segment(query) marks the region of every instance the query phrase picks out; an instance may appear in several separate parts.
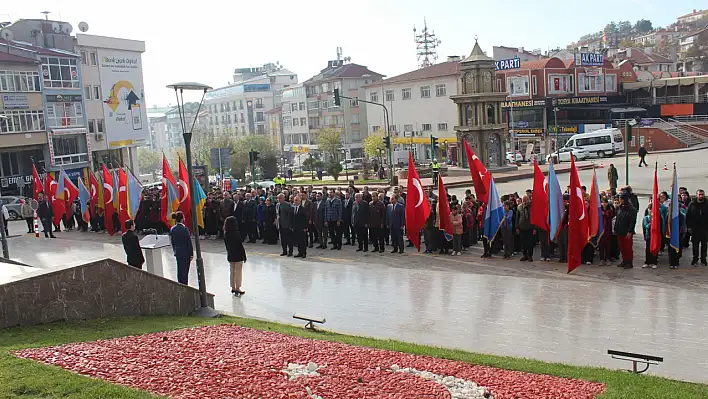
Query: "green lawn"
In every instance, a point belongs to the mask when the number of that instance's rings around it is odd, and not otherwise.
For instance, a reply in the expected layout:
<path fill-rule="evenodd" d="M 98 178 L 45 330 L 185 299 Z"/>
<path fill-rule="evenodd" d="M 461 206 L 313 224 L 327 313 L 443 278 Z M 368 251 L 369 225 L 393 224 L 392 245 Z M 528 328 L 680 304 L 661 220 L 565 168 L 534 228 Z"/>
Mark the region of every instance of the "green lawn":
<path fill-rule="evenodd" d="M 311 332 L 299 327 L 241 318 L 225 317 L 218 319 L 208 319 L 185 317 L 145 317 L 101 320 L 71 323 L 60 323 L 34 327 L 0 330 L 0 398 L 152 398 L 150 394 L 75 374 L 56 367 L 43 365 L 34 361 L 15 358 L 7 351 L 30 347 L 40 347 L 80 341 L 87 341 L 188 327 L 227 323 L 264 330 L 269 330 L 291 335 L 431 356 L 502 368 L 603 382 L 607 387 L 602 397 L 607 399 L 632 398 L 643 399 L 652 398 L 701 399 L 708 398 L 708 385 L 691 384 L 650 376 L 634 375 L 626 372 L 548 363 L 534 360 L 478 354 L 455 350 L 444 349 L 389 340 L 381 340 L 323 332 Z"/>

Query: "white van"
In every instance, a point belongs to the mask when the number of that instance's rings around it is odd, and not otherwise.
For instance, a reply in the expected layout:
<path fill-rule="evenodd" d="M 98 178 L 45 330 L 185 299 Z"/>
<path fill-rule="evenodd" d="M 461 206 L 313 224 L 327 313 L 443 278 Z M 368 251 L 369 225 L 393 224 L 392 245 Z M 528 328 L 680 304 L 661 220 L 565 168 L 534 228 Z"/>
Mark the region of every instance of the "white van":
<path fill-rule="evenodd" d="M 573 135 L 566 144 L 565 147 L 577 147 L 585 149 L 593 156 L 601 157 L 611 156 L 624 151 L 624 147 L 623 134 L 618 128 L 608 128 L 606 129 L 600 129 L 592 132 Z"/>

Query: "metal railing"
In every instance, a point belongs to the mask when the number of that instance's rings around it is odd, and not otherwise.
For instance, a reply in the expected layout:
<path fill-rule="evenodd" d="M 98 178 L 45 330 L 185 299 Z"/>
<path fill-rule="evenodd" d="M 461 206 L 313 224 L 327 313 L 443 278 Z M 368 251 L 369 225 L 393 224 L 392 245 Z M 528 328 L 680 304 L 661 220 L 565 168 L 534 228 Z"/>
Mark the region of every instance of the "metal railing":
<path fill-rule="evenodd" d="M 691 124 L 689 123 L 703 123 L 708 124 L 708 115 L 692 115 L 688 116 L 676 116 L 674 119 L 680 122 Z"/>
<path fill-rule="evenodd" d="M 635 98 L 633 101 L 635 105 L 643 105 L 666 104 L 681 104 L 704 103 L 708 102 L 708 93 L 700 94 L 697 98 L 693 95 L 671 96 L 661 96 L 653 97 Z"/>
<path fill-rule="evenodd" d="M 667 120 L 672 123 L 676 126 L 680 128 L 688 131 L 692 133 L 700 135 L 704 137 L 708 138 L 708 130 L 700 128 L 679 120 L 671 118 Z"/>
<path fill-rule="evenodd" d="M 642 118 L 642 123 L 646 123 L 646 126 L 639 126 L 640 130 L 642 127 L 651 128 L 656 128 L 675 138 L 688 146 L 691 146 L 705 143 L 708 139 L 708 131 L 674 120 L 666 121 L 660 118 Z M 627 121 L 630 119 L 620 119 L 616 120 L 613 120 L 613 125 L 620 129 L 625 129 L 627 126 Z"/>

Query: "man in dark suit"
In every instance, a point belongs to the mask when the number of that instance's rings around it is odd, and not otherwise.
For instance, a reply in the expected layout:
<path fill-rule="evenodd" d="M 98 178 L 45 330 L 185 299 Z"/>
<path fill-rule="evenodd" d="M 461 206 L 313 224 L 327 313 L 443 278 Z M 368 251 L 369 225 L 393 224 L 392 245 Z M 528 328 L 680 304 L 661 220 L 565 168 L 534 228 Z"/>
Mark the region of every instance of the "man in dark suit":
<path fill-rule="evenodd" d="M 43 193 L 38 193 L 38 209 L 37 214 L 42 224 L 45 238 L 56 238 L 53 233 L 52 226 L 53 211 L 51 205 Z"/>
<path fill-rule="evenodd" d="M 243 203 L 243 211 L 242 215 L 243 219 L 243 223 L 245 231 L 241 232 L 243 240 L 247 234 L 249 240 L 248 243 L 255 243 L 257 234 L 256 217 L 257 204 L 251 193 L 245 193 L 245 200 Z"/>
<path fill-rule="evenodd" d="M 352 223 L 352 212 L 354 204 L 354 201 L 349 192 L 346 192 L 343 201 L 343 223 L 342 230 L 344 237 L 347 241 L 343 245 L 355 245 L 356 241 L 356 235 L 355 230 Z"/>
<path fill-rule="evenodd" d="M 358 247 L 357 251 L 361 251 L 368 252 L 368 244 L 369 240 L 368 238 L 369 206 L 368 202 L 364 201 L 362 193 L 355 193 L 355 202 L 352 211 L 352 224 L 356 232 L 356 237 L 358 237 Z"/>
<path fill-rule="evenodd" d="M 307 245 L 308 239 L 307 235 L 309 224 L 310 216 L 305 208 L 302 204 L 301 196 L 294 196 L 293 215 L 293 238 L 298 248 L 298 253 L 294 257 L 306 258 Z"/>
<path fill-rule="evenodd" d="M 320 245 L 316 248 L 321 249 L 327 249 L 328 233 L 328 229 L 326 219 L 326 200 L 322 194 L 318 193 L 316 197 L 318 202 L 315 205 L 315 226 L 318 231 Z"/>
<path fill-rule="evenodd" d="M 131 266 L 142 269 L 142 266 L 145 261 L 138 237 L 135 233 L 135 224 L 131 219 L 125 222 L 126 231 L 122 237 L 122 243 L 126 253 L 127 263 Z"/>
<path fill-rule="evenodd" d="M 278 196 L 278 207 L 277 205 L 278 223 L 280 232 L 282 251 L 281 256 L 293 256 L 293 242 L 292 238 L 293 220 L 293 208 L 289 203 L 285 201 L 285 195 L 281 193 Z"/>
<path fill-rule="evenodd" d="M 301 200 L 301 205 L 307 213 L 308 217 L 308 224 L 309 248 L 313 248 L 314 244 L 315 237 L 314 233 L 315 213 L 315 205 L 312 200 L 309 199 L 306 192 L 300 192 Z"/>
<path fill-rule="evenodd" d="M 403 253 L 404 249 L 403 234 L 403 229 L 405 225 L 405 207 L 398 202 L 399 197 L 395 194 L 390 198 L 390 203 L 387 208 L 386 217 L 386 222 L 391 234 L 391 242 L 394 250 L 390 253 Z"/>

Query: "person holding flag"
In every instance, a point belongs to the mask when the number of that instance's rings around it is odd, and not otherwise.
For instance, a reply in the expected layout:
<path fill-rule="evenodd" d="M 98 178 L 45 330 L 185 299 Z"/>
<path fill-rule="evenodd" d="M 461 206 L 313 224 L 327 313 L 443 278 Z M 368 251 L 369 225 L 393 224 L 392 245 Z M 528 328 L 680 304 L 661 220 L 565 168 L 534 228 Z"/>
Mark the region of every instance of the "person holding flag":
<path fill-rule="evenodd" d="M 672 189 L 668 214 L 667 233 L 667 237 L 669 240 L 668 254 L 669 258 L 670 269 L 678 269 L 679 261 L 682 254 L 681 236 L 682 234 L 681 227 L 684 223 L 683 222 L 684 215 L 680 212 L 679 195 L 676 166 L 674 162 L 673 168 Z"/>
<path fill-rule="evenodd" d="M 453 229 L 451 219 L 451 213 L 446 189 L 441 175 L 438 178 L 438 208 L 437 212 L 438 222 L 438 227 L 440 239 L 440 253 L 448 254 L 451 246 L 451 242 L 453 238 Z"/>
<path fill-rule="evenodd" d="M 124 233 L 126 232 L 125 222 L 131 219 L 128 209 L 128 205 L 127 176 L 123 168 L 118 168 L 118 218 L 121 231 Z"/>
<path fill-rule="evenodd" d="M 104 213 L 104 224 L 109 236 L 115 234 L 115 228 L 113 218 L 113 214 L 115 213 L 114 202 L 114 196 L 118 194 L 114 192 L 113 178 L 105 164 L 102 164 L 103 182 Z"/>
<path fill-rule="evenodd" d="M 64 189 L 64 179 L 55 180 L 50 173 L 46 173 L 45 182 L 45 193 L 47 193 L 48 201 L 51 204 L 53 217 L 52 222 L 55 228 L 54 231 L 56 232 L 60 231 L 60 224 L 63 218 L 65 212 Z"/>
<path fill-rule="evenodd" d="M 664 219 L 663 215 L 666 214 L 664 206 L 659 199 L 658 190 L 658 180 L 657 176 L 658 162 L 655 165 L 654 181 L 652 197 L 647 214 L 643 218 L 642 224 L 644 236 L 646 243 L 646 251 L 645 249 L 646 260 L 642 268 L 650 267 L 653 269 L 657 269 L 658 255 L 664 234 L 662 234 Z"/>
<path fill-rule="evenodd" d="M 537 227 L 541 252 L 541 260 L 546 261 L 550 261 L 551 251 L 550 244 L 549 207 L 548 182 L 539 167 L 535 158 L 534 161 L 534 178 L 531 202 L 531 224 Z"/>
<path fill-rule="evenodd" d="M 35 165 L 33 161 L 32 165 L 33 177 L 33 199 L 38 200 L 39 196 L 39 195 L 43 190 L 43 184 Z"/>
<path fill-rule="evenodd" d="M 171 187 L 176 188 L 177 184 L 164 154 L 163 153 L 162 172 L 162 180 L 161 203 L 161 219 L 165 226 L 169 227 L 174 225 L 174 220 L 170 217 L 174 210 L 173 206 L 168 199 L 168 182 L 171 184 Z M 179 201 L 179 197 L 178 195 L 177 201 Z"/>
<path fill-rule="evenodd" d="M 418 250 L 420 252 L 421 243 L 420 242 L 420 233 L 430 213 L 430 205 L 428 200 L 424 194 L 422 184 L 414 164 L 412 155 L 409 151 L 408 181 L 407 186 L 407 200 L 405 204 L 405 211 L 406 231 L 408 238 Z"/>
<path fill-rule="evenodd" d="M 483 236 L 484 252 L 481 258 L 487 258 L 491 257 L 491 245 L 503 224 L 505 213 L 502 203 L 495 184 L 494 180 L 490 178 L 490 184 L 488 192 L 488 202 L 485 209 L 484 216 Z"/>
<path fill-rule="evenodd" d="M 587 209 L 576 166 L 573 158 L 571 158 L 569 201 L 568 222 L 568 252 L 567 257 L 568 273 L 570 273 L 581 264 L 582 258 L 582 253 L 589 239 L 589 231 Z"/>
<path fill-rule="evenodd" d="M 71 180 L 62 167 L 60 174 L 59 179 L 63 181 L 64 185 L 65 209 L 66 209 L 65 222 L 65 226 L 68 226 L 69 230 L 73 230 L 74 220 L 74 212 L 73 208 L 74 202 L 79 196 L 79 191 L 77 187 Z"/>
<path fill-rule="evenodd" d="M 139 180 L 135 176 L 131 170 L 129 169 L 126 177 L 127 181 L 126 190 L 126 208 L 127 216 L 129 220 L 134 220 L 136 219 L 142 198 L 143 187 Z"/>

